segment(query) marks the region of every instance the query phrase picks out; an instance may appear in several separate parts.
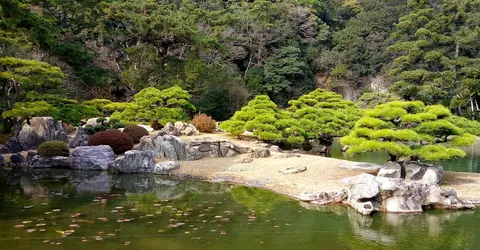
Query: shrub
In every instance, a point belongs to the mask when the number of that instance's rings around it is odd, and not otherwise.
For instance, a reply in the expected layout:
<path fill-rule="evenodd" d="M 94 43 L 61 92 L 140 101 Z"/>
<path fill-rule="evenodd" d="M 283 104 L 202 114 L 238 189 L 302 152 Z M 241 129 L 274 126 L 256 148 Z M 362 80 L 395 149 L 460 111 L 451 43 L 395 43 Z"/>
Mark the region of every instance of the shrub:
<path fill-rule="evenodd" d="M 200 132 L 207 133 L 211 133 L 215 132 L 216 128 L 216 121 L 211 117 L 205 114 L 204 114 L 198 113 L 200 114 L 196 114 L 192 120 L 192 125 L 196 127 Z"/>
<path fill-rule="evenodd" d="M 164 125 L 160 123 L 158 119 L 154 119 L 151 123 L 151 125 L 152 129 L 157 130 L 161 130 L 164 126 Z"/>
<path fill-rule="evenodd" d="M 37 150 L 37 153 L 41 156 L 51 157 L 56 156 L 64 156 L 69 157 L 70 153 L 69 149 L 65 142 L 59 141 L 46 141 L 39 146 Z"/>
<path fill-rule="evenodd" d="M 96 133 L 88 139 L 88 145 L 90 146 L 105 145 L 109 145 L 113 150 L 117 154 L 122 154 L 127 151 L 132 149 L 134 144 L 132 138 L 128 134 L 121 132 L 117 130 L 106 130 L 108 131 L 103 131 Z"/>
<path fill-rule="evenodd" d="M 123 132 L 131 137 L 134 143 L 138 143 L 143 136 L 148 136 L 149 134 L 149 132 L 144 128 L 135 124 L 134 124 L 127 125 L 123 131 Z"/>

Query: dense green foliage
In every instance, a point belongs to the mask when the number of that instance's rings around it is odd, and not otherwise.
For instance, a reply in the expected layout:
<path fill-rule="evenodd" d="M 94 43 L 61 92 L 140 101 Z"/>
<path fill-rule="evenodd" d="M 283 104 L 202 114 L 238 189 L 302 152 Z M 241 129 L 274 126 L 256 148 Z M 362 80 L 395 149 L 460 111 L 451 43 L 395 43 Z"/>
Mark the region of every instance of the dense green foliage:
<path fill-rule="evenodd" d="M 360 118 L 362 112 L 353 102 L 345 100 L 339 95 L 333 92 L 320 89 L 316 90 L 302 96 L 298 99 L 289 101 L 289 106 L 286 110 L 292 113 L 292 117 L 298 121 L 298 126 L 302 129 L 305 139 L 319 139 L 321 143 L 329 146 L 333 142 L 333 138 L 346 135 L 354 125 L 356 121 Z"/>
<path fill-rule="evenodd" d="M 268 96 L 264 95 L 255 96 L 255 99 L 249 102 L 247 106 L 236 112 L 232 118 L 220 124 L 221 128 L 233 135 L 238 135 L 243 133 L 246 131 L 250 131 L 260 139 L 265 141 L 276 142 L 284 141 L 291 144 L 298 144 L 302 143 L 304 139 L 303 136 L 304 131 L 300 128 L 297 121 L 291 117 L 289 112 L 279 109 L 276 104 L 271 101 Z"/>
<path fill-rule="evenodd" d="M 395 101 L 380 105 L 374 109 L 366 112 L 364 116 L 356 123 L 354 128 L 349 135 L 342 138 L 341 143 L 350 147 L 346 153 L 353 154 L 364 152 L 382 151 L 388 153 L 393 161 L 403 158 L 409 158 L 415 160 L 423 160 L 434 161 L 466 156 L 465 152 L 456 147 L 472 145 L 475 141 L 475 137 L 450 122 L 451 113 L 448 109 L 441 105 L 436 105 L 426 106 L 420 101 L 411 102 L 399 101 Z"/>
<path fill-rule="evenodd" d="M 105 131 L 101 131 L 89 137 L 88 142 L 88 146 L 106 145 L 110 146 L 113 150 L 115 154 L 122 154 L 129 150 L 133 148 L 134 144 L 132 138 L 128 134 L 121 132 L 117 130 L 109 130 Z"/>
<path fill-rule="evenodd" d="M 38 146 L 37 153 L 41 156 L 49 157 L 58 156 L 64 156 L 68 157 L 70 155 L 70 151 L 68 147 L 65 142 L 59 141 L 47 141 Z"/>
<path fill-rule="evenodd" d="M 139 126 L 135 124 L 129 124 L 131 125 L 127 125 L 122 132 L 125 133 L 131 137 L 134 143 L 138 143 L 143 136 L 148 136 L 149 134 L 149 132 L 143 127 Z"/>
<path fill-rule="evenodd" d="M 389 93 L 376 93 L 368 92 L 370 93 L 365 93 L 360 96 L 358 100 L 357 104 L 360 108 L 367 109 L 372 109 L 376 107 L 378 105 L 393 101 L 398 101 L 401 99 L 400 98 L 393 94 Z"/>

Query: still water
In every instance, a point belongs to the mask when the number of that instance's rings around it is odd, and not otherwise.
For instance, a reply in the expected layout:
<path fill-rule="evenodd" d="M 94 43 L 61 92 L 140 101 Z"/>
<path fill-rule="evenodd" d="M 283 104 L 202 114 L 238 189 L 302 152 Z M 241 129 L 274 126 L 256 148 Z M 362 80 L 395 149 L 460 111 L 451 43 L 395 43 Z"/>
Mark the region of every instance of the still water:
<path fill-rule="evenodd" d="M 231 185 L 179 179 L 150 175 L 114 175 L 98 172 L 79 172 L 64 170 L 49 170 L 26 172 L 18 170 L 14 172 L 3 172 L 0 182 L 0 249 L 174 249 L 415 249 L 480 249 L 480 211 L 453 212 L 439 211 L 415 215 L 377 214 L 372 217 L 364 217 L 346 207 L 313 207 L 261 189 L 253 189 Z"/>
<path fill-rule="evenodd" d="M 480 173 L 480 145 L 478 143 L 464 149 L 467 155 L 467 156 L 463 158 L 437 162 L 434 162 L 434 164 L 442 166 L 445 170 L 449 171 L 462 172 L 469 172 Z M 332 146 L 331 157 L 341 159 L 363 162 L 370 162 L 380 164 L 387 162 L 389 158 L 387 154 L 382 152 L 361 153 L 354 156 L 349 156 L 345 153 L 341 151 L 341 145 L 336 141 Z"/>

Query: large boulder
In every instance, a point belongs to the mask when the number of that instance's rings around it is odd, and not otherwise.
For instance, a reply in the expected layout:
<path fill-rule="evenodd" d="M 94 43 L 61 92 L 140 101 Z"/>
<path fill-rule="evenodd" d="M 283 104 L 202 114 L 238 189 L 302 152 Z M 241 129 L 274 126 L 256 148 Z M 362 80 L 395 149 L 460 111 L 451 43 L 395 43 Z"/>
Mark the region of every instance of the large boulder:
<path fill-rule="evenodd" d="M 38 155 L 36 151 L 28 151 L 26 161 L 29 165 L 30 164 L 35 156 Z"/>
<path fill-rule="evenodd" d="M 8 147 L 2 144 L 0 144 L 0 154 L 5 154 L 10 153 L 10 151 Z"/>
<path fill-rule="evenodd" d="M 155 152 L 156 151 L 154 139 L 149 136 L 143 136 L 140 140 L 139 144 L 135 147 L 137 150 L 144 151 L 152 151 L 157 155 Z"/>
<path fill-rule="evenodd" d="M 201 159 L 203 156 L 201 152 L 199 151 L 199 147 L 193 147 L 189 145 L 187 145 L 186 148 L 186 160 L 188 161 L 192 161 Z"/>
<path fill-rule="evenodd" d="M 405 171 L 405 180 L 410 181 L 431 184 L 440 184 L 443 180 L 444 176 L 444 172 L 442 166 L 435 166 L 427 164 L 424 164 L 412 161 L 407 161 L 403 163 Z"/>
<path fill-rule="evenodd" d="M 18 136 L 18 139 L 23 148 L 27 150 L 31 149 L 35 149 L 41 144 L 46 141 L 56 140 L 60 141 L 67 142 L 68 138 L 67 136 L 68 134 L 66 127 L 60 122 L 56 122 L 52 117 L 33 117 L 30 121 L 30 123 L 23 126 Z"/>
<path fill-rule="evenodd" d="M 372 175 L 363 174 L 349 180 L 349 193 L 348 204 L 360 213 L 366 215 L 379 211 L 401 213 L 421 213 L 425 208 L 462 209 L 473 209 L 476 207 L 469 201 L 460 200 L 454 190 L 448 190 L 441 188 L 437 183 L 427 183 L 407 181 L 401 178 L 376 177 Z"/>
<path fill-rule="evenodd" d="M 178 121 L 174 123 L 175 124 L 169 123 L 165 124 L 164 128 L 161 131 L 168 135 L 178 136 L 183 135 L 188 136 L 192 136 L 200 134 L 200 132 L 191 124 L 186 123 L 179 121 Z"/>
<path fill-rule="evenodd" d="M 395 178 L 401 178 L 402 176 L 402 167 L 399 163 L 395 162 L 386 162 L 379 171 L 377 175 L 378 176 L 382 177 Z"/>
<path fill-rule="evenodd" d="M 161 162 L 156 164 L 154 168 L 154 173 L 157 174 L 168 174 L 172 171 L 180 168 L 180 164 L 178 162 L 172 161 L 168 161 L 164 162 Z"/>
<path fill-rule="evenodd" d="M 165 127 L 161 129 L 161 133 L 162 132 L 169 135 L 178 136 L 180 135 L 180 130 L 179 130 L 171 123 L 169 122 L 163 126 Z"/>
<path fill-rule="evenodd" d="M 179 160 L 185 160 L 186 158 L 186 154 L 185 150 L 186 144 L 181 138 L 173 136 L 168 135 L 164 135 L 166 136 L 163 136 L 164 141 L 168 142 L 173 146 L 177 157 L 176 159 Z"/>
<path fill-rule="evenodd" d="M 81 127 L 81 126 L 77 128 L 75 135 L 69 142 L 68 144 L 69 148 L 75 148 L 81 146 L 88 146 L 88 135 L 86 131 L 83 127 Z"/>
<path fill-rule="evenodd" d="M 7 147 L 9 152 L 7 153 L 17 153 L 23 151 L 24 149 L 19 140 L 15 137 L 11 137 L 5 142 L 5 146 Z"/>
<path fill-rule="evenodd" d="M 75 148 L 71 155 L 72 159 L 72 168 L 82 170 L 108 170 L 109 166 L 115 162 L 116 156 L 113 151 L 111 147 L 107 145 L 102 145 L 98 146 L 84 146 Z"/>
<path fill-rule="evenodd" d="M 153 151 L 147 151 L 132 150 L 125 152 L 124 156 L 118 157 L 112 165 L 111 168 L 112 171 L 122 173 L 152 173 L 154 169 L 155 165 L 155 157 Z"/>
<path fill-rule="evenodd" d="M 38 155 L 35 155 L 29 164 L 31 168 L 69 168 L 71 165 L 71 160 L 69 157 L 61 156 L 46 157 Z"/>

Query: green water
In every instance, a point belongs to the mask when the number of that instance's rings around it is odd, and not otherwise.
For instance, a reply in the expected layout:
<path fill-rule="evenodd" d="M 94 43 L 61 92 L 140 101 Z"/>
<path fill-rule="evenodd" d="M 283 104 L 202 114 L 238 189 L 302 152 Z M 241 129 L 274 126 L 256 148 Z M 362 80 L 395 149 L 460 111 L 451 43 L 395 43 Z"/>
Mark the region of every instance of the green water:
<path fill-rule="evenodd" d="M 445 161 L 435 162 L 434 163 L 442 166 L 445 170 L 449 171 L 462 172 L 469 172 L 480 173 L 480 144 L 477 143 L 470 147 L 464 148 L 466 152 L 466 157 L 458 159 L 454 159 Z M 336 141 L 332 146 L 331 157 L 341 159 L 363 162 L 370 162 L 380 164 L 387 162 L 389 158 L 387 154 L 382 152 L 363 153 L 353 156 L 349 156 L 345 153 L 341 151 L 341 145 Z"/>
<path fill-rule="evenodd" d="M 372 217 L 365 217 L 345 207 L 311 207 L 264 190 L 190 180 L 183 180 L 150 175 L 110 175 L 105 173 L 44 170 L 36 173 L 20 172 L 3 173 L 0 182 L 0 249 L 126 249 L 130 248 L 141 249 L 480 249 L 480 211 L 450 212 L 431 212 L 419 215 L 378 214 Z"/>

